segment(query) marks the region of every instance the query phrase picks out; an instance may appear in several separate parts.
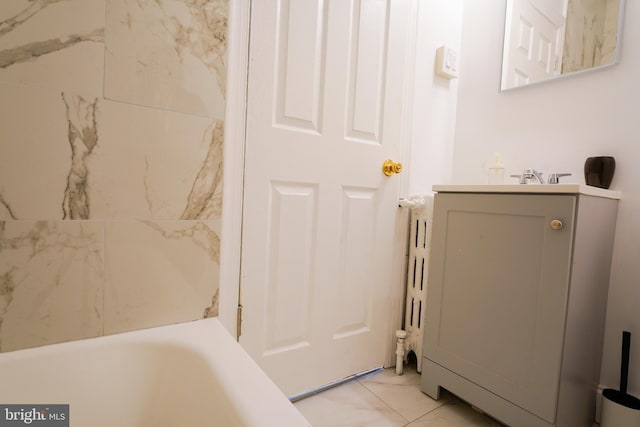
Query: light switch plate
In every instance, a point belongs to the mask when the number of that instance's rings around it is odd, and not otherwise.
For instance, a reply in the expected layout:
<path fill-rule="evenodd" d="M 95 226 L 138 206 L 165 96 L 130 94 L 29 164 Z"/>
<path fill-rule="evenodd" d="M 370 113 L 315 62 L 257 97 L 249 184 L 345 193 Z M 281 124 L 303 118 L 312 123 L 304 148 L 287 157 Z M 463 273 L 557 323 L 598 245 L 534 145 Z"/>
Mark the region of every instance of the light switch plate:
<path fill-rule="evenodd" d="M 436 56 L 436 74 L 447 79 L 453 79 L 458 77 L 458 53 L 454 50 L 445 46 L 441 46 L 441 47 L 437 49 Z"/>

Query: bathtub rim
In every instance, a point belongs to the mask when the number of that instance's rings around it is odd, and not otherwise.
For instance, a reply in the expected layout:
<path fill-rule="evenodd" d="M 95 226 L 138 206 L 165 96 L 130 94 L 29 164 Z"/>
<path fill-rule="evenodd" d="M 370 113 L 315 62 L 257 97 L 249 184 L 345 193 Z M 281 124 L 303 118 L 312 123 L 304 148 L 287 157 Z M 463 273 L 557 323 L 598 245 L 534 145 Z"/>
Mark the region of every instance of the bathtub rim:
<path fill-rule="evenodd" d="M 53 344 L 32 348 L 0 353 L 0 370 L 5 363 L 24 362 L 25 358 L 34 359 L 60 353 L 82 351 L 83 349 L 131 343 L 136 345 L 153 344 L 173 345 L 196 353 L 201 356 L 233 404 L 234 410 L 246 426 L 270 426 L 274 420 L 280 425 L 295 426 L 310 426 L 310 424 L 273 382 L 266 375 L 240 345 L 228 332 L 217 318 L 209 318 L 105 336 Z"/>

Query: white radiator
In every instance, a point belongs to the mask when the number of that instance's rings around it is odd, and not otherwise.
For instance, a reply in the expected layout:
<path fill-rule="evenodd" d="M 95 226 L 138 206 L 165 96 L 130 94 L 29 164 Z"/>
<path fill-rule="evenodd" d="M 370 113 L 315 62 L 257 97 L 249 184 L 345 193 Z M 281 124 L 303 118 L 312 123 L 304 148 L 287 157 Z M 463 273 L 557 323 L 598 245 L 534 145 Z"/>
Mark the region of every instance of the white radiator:
<path fill-rule="evenodd" d="M 429 196 L 421 196 L 401 201 L 401 206 L 411 207 L 409 246 L 407 268 L 406 305 L 404 330 L 397 331 L 398 342 L 396 371 L 400 376 L 403 372 L 403 365 L 406 361 L 409 352 L 413 351 L 417 359 L 417 370 L 421 373 L 423 338 L 428 270 L 432 224 L 433 206 L 433 198 Z"/>

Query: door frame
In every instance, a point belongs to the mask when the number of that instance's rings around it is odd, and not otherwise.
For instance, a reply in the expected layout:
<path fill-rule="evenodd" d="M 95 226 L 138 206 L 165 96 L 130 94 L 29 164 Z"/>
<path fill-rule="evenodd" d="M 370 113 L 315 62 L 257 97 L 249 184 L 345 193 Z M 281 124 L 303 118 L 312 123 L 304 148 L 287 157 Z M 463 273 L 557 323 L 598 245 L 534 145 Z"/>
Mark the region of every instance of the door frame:
<path fill-rule="evenodd" d="M 244 185 L 244 164 L 246 137 L 247 85 L 248 79 L 250 19 L 251 0 L 230 0 L 227 34 L 227 81 L 223 152 L 223 198 L 220 248 L 219 301 L 219 319 L 233 337 L 238 337 L 237 323 L 238 307 L 240 299 L 240 274 Z"/>
<path fill-rule="evenodd" d="M 242 222 L 243 211 L 247 102 L 249 62 L 249 48 L 251 0 L 231 0 L 229 4 L 229 12 L 227 36 L 227 82 L 223 153 L 223 200 L 220 255 L 219 298 L 219 319 L 232 336 L 238 338 L 238 306 L 240 302 Z M 397 237 L 394 242 L 393 278 L 398 278 L 391 285 L 390 319 L 389 338 L 387 344 L 385 366 L 393 366 L 396 360 L 395 331 L 401 327 L 404 316 L 404 291 L 406 284 L 406 267 L 408 232 L 408 211 L 405 207 L 397 216 L 395 227 Z M 403 143 L 401 160 L 405 166 L 404 172 L 400 177 L 399 197 L 407 196 L 410 163 L 409 159 L 413 113 L 413 102 L 415 71 L 415 55 L 417 31 L 418 0 L 410 0 L 411 16 L 408 45 L 408 53 L 404 92 Z"/>

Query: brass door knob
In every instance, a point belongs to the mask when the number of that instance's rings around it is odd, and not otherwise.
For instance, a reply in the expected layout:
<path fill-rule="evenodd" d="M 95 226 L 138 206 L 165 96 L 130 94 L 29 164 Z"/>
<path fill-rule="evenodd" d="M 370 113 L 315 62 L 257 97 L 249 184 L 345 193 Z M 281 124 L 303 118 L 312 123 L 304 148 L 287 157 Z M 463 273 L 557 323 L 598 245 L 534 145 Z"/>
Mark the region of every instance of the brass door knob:
<path fill-rule="evenodd" d="M 390 176 L 394 174 L 398 174 L 402 172 L 402 164 L 399 162 L 395 162 L 389 159 L 388 159 L 386 160 L 385 160 L 382 166 L 382 170 L 385 176 Z"/>
<path fill-rule="evenodd" d="M 560 220 L 555 219 L 550 222 L 550 225 L 551 229 L 555 230 L 559 230 L 563 228 L 563 222 Z"/>

